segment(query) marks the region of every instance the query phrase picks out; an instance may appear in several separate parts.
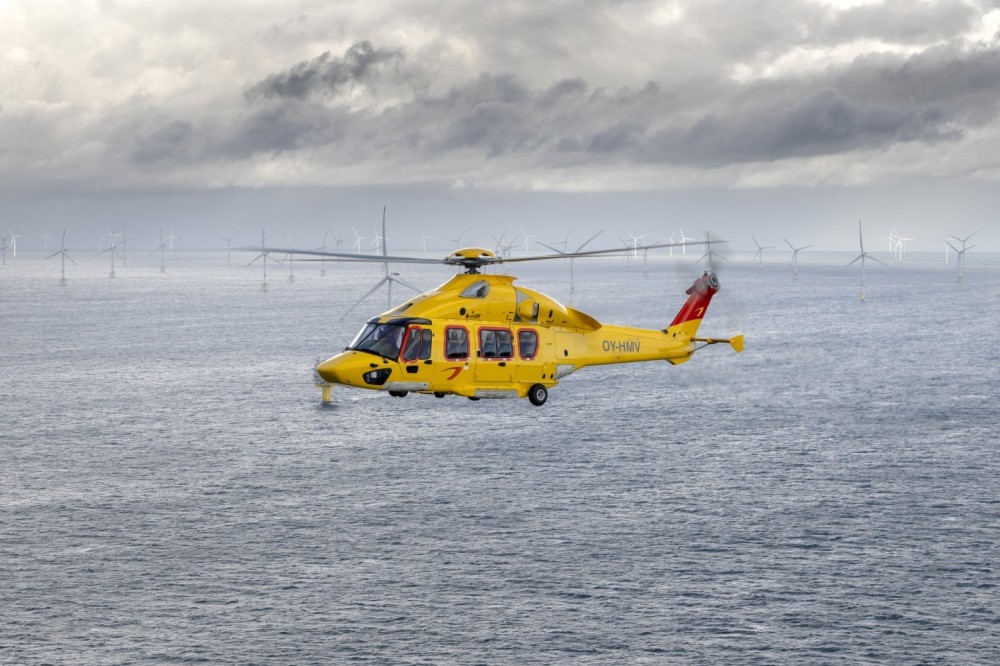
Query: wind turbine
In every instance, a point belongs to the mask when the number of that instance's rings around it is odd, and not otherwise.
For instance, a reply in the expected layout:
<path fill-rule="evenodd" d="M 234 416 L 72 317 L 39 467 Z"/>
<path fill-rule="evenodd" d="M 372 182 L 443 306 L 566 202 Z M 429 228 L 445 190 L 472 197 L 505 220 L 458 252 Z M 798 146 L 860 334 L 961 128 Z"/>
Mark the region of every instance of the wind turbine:
<path fill-rule="evenodd" d="M 682 251 L 682 255 L 686 255 L 686 241 L 693 241 L 696 239 L 686 236 L 681 228 L 678 228 L 680 235 L 679 241 Z"/>
<path fill-rule="evenodd" d="M 860 297 L 861 301 L 865 301 L 865 260 L 868 259 L 887 266 L 889 265 L 864 251 L 861 222 L 859 219 L 859 238 L 860 254 L 853 260 L 846 265 L 845 268 L 859 261 L 861 262 L 861 293 Z"/>
<path fill-rule="evenodd" d="M 167 243 L 163 238 L 162 233 L 162 228 L 159 231 L 160 244 L 155 248 L 151 254 L 155 254 L 158 250 L 161 255 L 160 273 L 166 273 L 164 253 Z"/>
<path fill-rule="evenodd" d="M 98 255 L 108 252 L 110 255 L 111 266 L 109 276 L 112 279 L 116 278 L 116 275 L 114 262 L 114 258 L 117 253 L 117 249 L 119 244 L 116 240 L 116 236 L 121 236 L 112 230 L 106 228 L 110 238 L 108 247 L 98 252 Z"/>
<path fill-rule="evenodd" d="M 248 263 L 247 266 L 251 265 L 259 259 L 262 259 L 263 275 L 263 280 L 260 286 L 260 290 L 266 293 L 269 289 L 269 285 L 267 281 L 266 266 L 268 260 L 274 261 L 278 263 L 282 263 L 280 261 L 271 257 L 269 252 L 266 248 L 265 232 L 262 229 L 261 240 L 261 253 Z"/>
<path fill-rule="evenodd" d="M 528 235 L 522 228 L 521 233 L 524 239 L 524 245 L 526 253 L 529 249 L 529 240 L 536 237 L 533 235 Z"/>
<path fill-rule="evenodd" d="M 677 231 L 676 228 L 671 234 L 669 238 L 665 238 L 660 240 L 660 242 L 668 242 L 671 244 L 669 248 L 669 256 L 673 258 L 674 245 L 678 243 L 675 238 Z"/>
<path fill-rule="evenodd" d="M 627 248 L 631 250 L 631 257 L 638 257 L 638 250 L 641 246 L 639 241 L 646 236 L 644 234 L 636 236 L 627 231 L 626 234 L 630 239 L 627 241 L 619 235 L 618 238 Z M 627 258 L 629 255 L 626 255 Z"/>
<path fill-rule="evenodd" d="M 904 237 L 893 229 L 896 234 L 896 239 L 895 252 L 897 261 L 901 262 L 905 253 L 905 243 L 914 240 L 914 238 Z"/>
<path fill-rule="evenodd" d="M 465 231 L 463 230 L 457 237 L 453 239 L 449 238 L 442 238 L 455 244 L 455 250 L 459 249 L 459 245 L 461 241 L 462 236 L 464 235 Z"/>
<path fill-rule="evenodd" d="M 797 256 L 800 251 L 812 247 L 812 245 L 801 246 L 797 248 L 790 243 L 784 236 L 783 239 L 793 252 L 791 263 L 793 270 L 793 277 L 798 277 L 799 271 Z"/>
<path fill-rule="evenodd" d="M 704 244 L 706 245 L 706 252 L 695 262 L 697 263 L 706 258 L 708 259 L 709 272 L 715 272 L 714 263 L 714 259 L 729 260 L 725 257 L 712 249 L 712 244 L 720 242 L 712 239 L 710 232 L 706 231 Z"/>
<path fill-rule="evenodd" d="M 16 240 L 24 235 L 22 234 L 14 234 L 13 230 L 8 229 L 10 236 L 10 247 L 12 251 L 12 260 L 16 258 Z"/>
<path fill-rule="evenodd" d="M 960 250 L 953 245 L 947 239 L 946 241 L 949 247 L 956 252 L 957 256 L 956 263 L 958 274 L 958 280 L 961 281 L 964 269 L 965 261 L 965 252 L 970 249 L 976 246 L 974 245 L 967 245 L 967 243 L 976 232 L 972 232 L 974 233 L 964 238 L 952 236 L 950 238 L 962 243 L 962 247 Z"/>
<path fill-rule="evenodd" d="M 168 242 L 169 240 L 169 249 L 171 252 L 175 252 L 174 243 L 179 242 L 179 238 L 174 235 L 172 231 L 172 225 L 169 229 Z"/>
<path fill-rule="evenodd" d="M 763 250 L 768 249 L 775 249 L 771 246 L 761 246 L 754 236 L 752 234 L 751 237 L 757 247 L 757 251 L 754 257 L 753 261 L 757 263 L 758 267 L 758 271 L 761 272 L 762 270 L 763 254 Z"/>
<path fill-rule="evenodd" d="M 125 232 L 125 224 L 123 221 L 123 230 L 121 235 L 122 239 L 119 245 L 121 247 L 121 251 L 122 267 L 125 268 L 127 267 L 127 242 L 130 240 L 134 240 L 134 238 L 128 237 Z"/>
<path fill-rule="evenodd" d="M 366 237 L 359 235 L 352 225 L 351 230 L 355 237 L 355 241 L 353 245 L 354 251 L 359 254 L 361 253 L 361 243 Z"/>
<path fill-rule="evenodd" d="M 560 254 L 564 254 L 568 252 L 568 240 L 572 230 L 572 228 L 570 228 L 562 241 L 555 242 L 555 241 L 545 244 L 540 242 L 538 243 L 542 245 L 547 248 L 560 253 Z M 561 253 L 555 246 L 562 246 L 563 250 Z"/>
<path fill-rule="evenodd" d="M 574 267 L 574 257 L 570 256 L 569 264 L 570 266 L 570 299 L 571 305 L 575 304 L 575 290 Z M 602 230 L 596 233 L 574 250 L 573 254 L 580 253 L 586 245 L 587 245 L 603 232 Z M 567 254 L 568 250 L 561 251 L 555 248 L 540 242 L 538 244 L 543 246 L 560 254 Z"/>
<path fill-rule="evenodd" d="M 346 311 L 340 319 L 343 319 L 358 305 L 384 285 L 388 285 L 387 294 L 387 309 L 392 309 L 392 287 L 393 283 L 398 283 L 411 289 L 419 293 L 420 289 L 399 277 L 398 273 L 391 272 L 388 259 L 389 259 L 387 251 L 385 217 L 387 208 L 383 208 L 381 255 L 383 257 L 384 277 L 377 283 Z"/>
<path fill-rule="evenodd" d="M 286 241 L 286 245 L 288 248 L 287 256 L 289 264 L 289 273 L 287 279 L 289 283 L 295 283 L 295 277 L 293 272 L 294 256 L 292 251 L 290 239 L 287 234 L 283 234 Z"/>
<path fill-rule="evenodd" d="M 65 228 L 62 237 L 61 249 L 45 258 L 49 259 L 57 255 L 61 255 L 61 277 L 59 281 L 59 286 L 67 286 L 68 282 L 65 273 L 65 262 L 68 257 L 75 266 L 76 262 L 72 258 L 68 256 L 68 252 L 65 248 L 65 239 L 66 231 Z"/>
<path fill-rule="evenodd" d="M 512 249 L 515 245 L 519 244 L 520 240 L 519 234 L 514 236 L 512 240 L 504 245 L 503 241 L 506 235 L 505 231 L 498 237 L 494 235 L 493 238 L 495 242 L 495 253 L 502 258 L 509 257 Z"/>
<path fill-rule="evenodd" d="M 887 243 L 887 249 L 890 254 L 895 254 L 897 249 L 899 236 L 897 230 L 893 227 L 890 231 L 888 238 L 884 239 Z"/>
<path fill-rule="evenodd" d="M 373 227 L 373 239 L 371 245 L 374 249 L 376 255 L 382 254 L 381 248 L 384 242 L 383 236 L 379 234 L 378 228 Z"/>
<path fill-rule="evenodd" d="M 48 229 L 46 228 L 42 236 L 44 241 L 44 249 L 46 252 L 49 248 L 48 249 L 48 244 L 50 240 L 50 235 L 49 237 Z"/>
<path fill-rule="evenodd" d="M 219 238 L 226 241 L 227 245 L 227 265 L 231 265 L 231 258 L 230 254 L 231 242 L 234 236 L 234 233 L 227 237 L 220 234 Z M 161 241 L 162 239 L 162 230 L 161 232 Z"/>
<path fill-rule="evenodd" d="M 318 250 L 325 253 L 327 250 L 326 242 L 330 234 L 328 229 L 325 233 L 322 243 Z M 326 259 L 325 254 L 321 256 L 321 276 L 325 276 L 326 272 L 325 263 Z"/>

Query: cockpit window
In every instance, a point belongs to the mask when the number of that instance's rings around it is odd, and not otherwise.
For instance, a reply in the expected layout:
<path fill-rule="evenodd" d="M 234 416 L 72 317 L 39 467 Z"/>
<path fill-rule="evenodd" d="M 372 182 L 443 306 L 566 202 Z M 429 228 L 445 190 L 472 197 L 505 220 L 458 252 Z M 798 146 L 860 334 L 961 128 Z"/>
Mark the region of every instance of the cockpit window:
<path fill-rule="evenodd" d="M 366 352 L 393 359 L 398 357 L 402 343 L 405 327 L 398 324 L 387 324 L 369 323 L 362 330 L 347 349 Z"/>
<path fill-rule="evenodd" d="M 489 294 L 490 286 L 488 281 L 480 280 L 470 285 L 461 292 L 460 296 L 466 298 L 484 298 Z"/>

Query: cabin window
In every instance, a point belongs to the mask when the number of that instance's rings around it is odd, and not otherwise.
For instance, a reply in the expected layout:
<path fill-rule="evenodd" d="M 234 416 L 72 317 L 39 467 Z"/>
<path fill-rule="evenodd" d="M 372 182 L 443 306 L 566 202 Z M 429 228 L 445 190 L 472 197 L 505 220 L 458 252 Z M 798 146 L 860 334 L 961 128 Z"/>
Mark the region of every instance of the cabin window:
<path fill-rule="evenodd" d="M 467 287 L 461 292 L 460 296 L 466 298 L 476 298 L 480 299 L 484 298 L 489 294 L 490 288 L 490 283 L 484 280 L 480 280 L 473 283 Z"/>
<path fill-rule="evenodd" d="M 467 359 L 469 355 L 469 350 L 468 331 L 463 327 L 447 327 L 445 330 L 445 357 L 448 359 Z"/>
<path fill-rule="evenodd" d="M 417 326 L 411 326 L 408 330 L 406 338 L 403 345 L 403 350 L 401 356 L 402 360 L 407 361 L 425 360 L 430 358 L 431 352 L 432 339 L 433 335 L 431 330 Z"/>
<path fill-rule="evenodd" d="M 538 336 L 536 331 L 528 329 L 522 329 L 518 331 L 518 349 L 521 358 L 527 360 L 533 359 L 537 355 L 538 341 Z"/>
<path fill-rule="evenodd" d="M 484 358 L 499 358 L 497 359 L 510 358 L 513 356 L 513 342 L 511 332 L 506 329 L 483 328 L 479 330 L 480 355 Z"/>

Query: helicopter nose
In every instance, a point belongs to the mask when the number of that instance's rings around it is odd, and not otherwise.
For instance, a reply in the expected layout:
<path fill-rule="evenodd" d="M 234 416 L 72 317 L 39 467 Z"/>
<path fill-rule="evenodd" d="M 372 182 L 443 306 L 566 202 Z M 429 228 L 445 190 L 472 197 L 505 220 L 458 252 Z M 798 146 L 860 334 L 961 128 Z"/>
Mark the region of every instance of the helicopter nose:
<path fill-rule="evenodd" d="M 339 375 L 337 371 L 339 364 L 335 357 L 322 362 L 316 368 L 316 372 L 323 380 L 329 383 L 343 383 L 340 379 Z"/>

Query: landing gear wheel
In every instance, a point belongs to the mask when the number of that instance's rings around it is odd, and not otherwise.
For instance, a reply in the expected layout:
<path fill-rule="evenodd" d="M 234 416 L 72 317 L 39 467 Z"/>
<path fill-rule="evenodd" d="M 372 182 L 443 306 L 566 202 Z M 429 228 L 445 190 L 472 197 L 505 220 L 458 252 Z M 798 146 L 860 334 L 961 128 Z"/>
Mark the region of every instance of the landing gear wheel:
<path fill-rule="evenodd" d="M 409 393 L 406 391 L 398 391 L 390 390 L 389 393 L 390 396 L 400 398 L 404 397 Z"/>
<path fill-rule="evenodd" d="M 446 394 L 442 392 L 435 392 L 434 395 L 437 398 L 444 398 Z"/>
<path fill-rule="evenodd" d="M 538 384 L 533 384 L 528 391 L 528 397 L 531 403 L 536 406 L 542 406 L 547 400 L 548 392 L 544 385 Z"/>
<path fill-rule="evenodd" d="M 472 401 L 479 401 L 481 398 L 473 396 L 470 396 L 468 399 Z"/>

